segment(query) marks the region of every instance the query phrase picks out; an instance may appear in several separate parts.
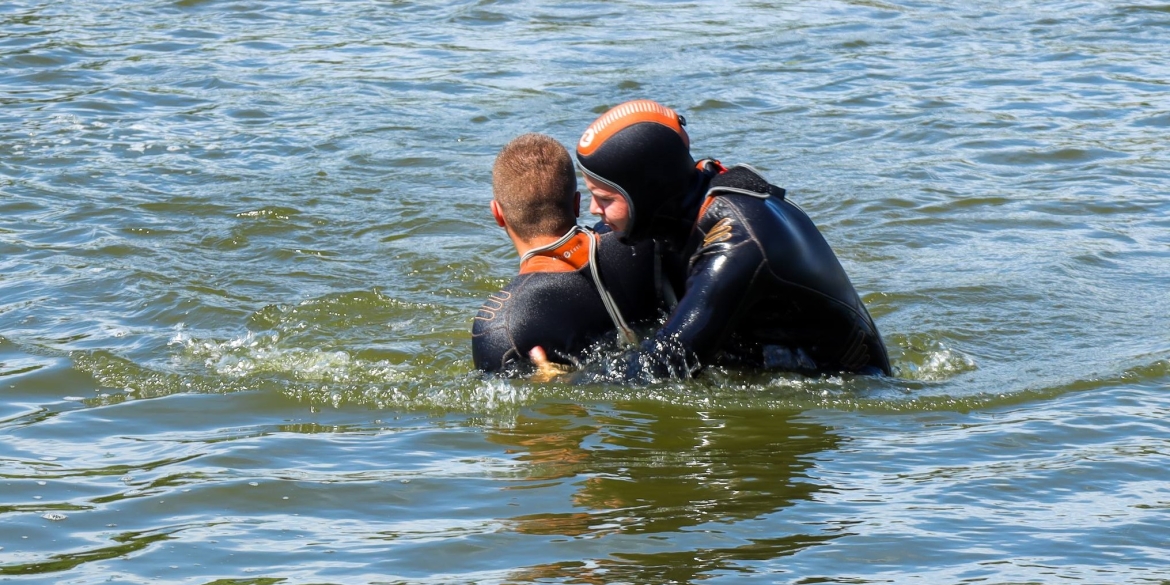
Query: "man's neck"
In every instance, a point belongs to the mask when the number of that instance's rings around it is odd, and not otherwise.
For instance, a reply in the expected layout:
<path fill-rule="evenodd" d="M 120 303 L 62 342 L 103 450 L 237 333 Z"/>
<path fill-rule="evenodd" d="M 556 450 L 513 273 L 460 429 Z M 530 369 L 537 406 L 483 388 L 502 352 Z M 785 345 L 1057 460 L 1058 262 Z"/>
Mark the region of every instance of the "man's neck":
<path fill-rule="evenodd" d="M 563 236 L 539 236 L 528 240 L 524 240 L 514 239 L 513 241 L 518 255 L 522 257 L 528 252 L 535 249 L 551 245 L 559 240 Z"/>
<path fill-rule="evenodd" d="M 517 243 L 517 248 L 521 255 L 520 274 L 536 272 L 565 272 L 578 270 L 587 265 L 592 255 L 594 247 L 593 239 L 595 236 L 574 226 L 563 235 L 555 239 L 551 237 L 533 238 L 522 243 Z"/>
<path fill-rule="evenodd" d="M 542 235 L 527 239 L 522 239 L 513 235 L 512 240 L 518 255 L 522 257 L 531 250 L 551 245 L 555 243 L 566 235 L 572 227 L 560 234 L 552 235 Z"/>

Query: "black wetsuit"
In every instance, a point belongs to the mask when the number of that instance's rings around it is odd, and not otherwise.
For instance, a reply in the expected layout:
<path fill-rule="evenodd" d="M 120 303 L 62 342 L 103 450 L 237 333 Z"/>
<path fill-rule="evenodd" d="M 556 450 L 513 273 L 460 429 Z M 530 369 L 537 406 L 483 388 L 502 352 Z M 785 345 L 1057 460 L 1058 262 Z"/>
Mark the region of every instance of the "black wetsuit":
<path fill-rule="evenodd" d="M 601 280 L 626 322 L 631 325 L 657 319 L 663 312 L 655 286 L 654 251 L 651 241 L 633 247 L 622 243 L 614 232 L 590 236 L 578 234 L 559 246 L 554 246 L 522 261 L 520 274 L 501 291 L 490 296 L 473 320 L 472 347 L 475 367 L 482 371 L 522 375 L 530 364 L 528 353 L 535 345 L 543 347 L 551 361 L 563 364 L 576 364 L 582 352 L 591 344 L 611 336 L 617 328 L 606 308 L 593 279 L 588 259 L 588 237 L 597 237 L 597 263 Z"/>
<path fill-rule="evenodd" d="M 811 373 L 851 372 L 875 374 L 891 372 L 887 353 L 876 326 L 829 245 L 803 210 L 785 199 L 784 190 L 769 184 L 750 167 L 740 166 L 725 169 L 713 161 L 702 161 L 695 185 L 672 217 L 658 220 L 652 233 L 679 301 L 666 324 L 653 339 L 646 340 L 626 364 L 625 379 L 647 381 L 664 377 L 686 377 L 715 362 Z"/>

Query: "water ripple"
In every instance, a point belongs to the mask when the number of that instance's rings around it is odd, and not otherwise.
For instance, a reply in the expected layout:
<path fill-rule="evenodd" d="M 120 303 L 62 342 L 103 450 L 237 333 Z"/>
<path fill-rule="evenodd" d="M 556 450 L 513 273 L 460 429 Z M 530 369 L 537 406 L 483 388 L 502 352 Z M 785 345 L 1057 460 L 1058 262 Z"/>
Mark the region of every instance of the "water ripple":
<path fill-rule="evenodd" d="M 1170 298 L 1164 292 L 1170 246 L 1165 37 L 1170 11 L 1163 4 L 807 0 L 781 6 L 740 0 L 715 9 L 694 2 L 295 2 L 164 0 L 86 4 L 17 0 L 0 8 L 0 435 L 2 575 L 57 581 L 340 582 L 687 582 L 749 576 L 772 581 L 1023 582 L 1141 582 L 1157 580 L 1169 497 L 1159 482 L 1165 468 Z M 639 388 L 498 380 L 472 373 L 467 329 L 478 302 L 512 278 L 518 259 L 488 213 L 491 159 L 515 134 L 539 130 L 571 145 L 589 120 L 619 102 L 646 96 L 684 112 L 697 155 L 754 164 L 808 211 L 834 247 L 881 328 L 897 372 L 891 379 L 754 374 L 714 368 L 703 380 Z"/>

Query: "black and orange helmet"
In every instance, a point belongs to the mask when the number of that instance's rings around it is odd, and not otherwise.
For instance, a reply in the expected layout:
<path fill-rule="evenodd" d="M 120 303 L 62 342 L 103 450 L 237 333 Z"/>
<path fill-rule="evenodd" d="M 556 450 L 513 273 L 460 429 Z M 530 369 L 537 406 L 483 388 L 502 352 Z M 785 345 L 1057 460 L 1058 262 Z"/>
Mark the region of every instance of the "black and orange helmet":
<path fill-rule="evenodd" d="M 576 147 L 576 157 L 582 172 L 592 179 L 610 186 L 625 197 L 630 211 L 630 220 L 625 237 L 633 242 L 648 237 L 655 215 L 669 203 L 683 199 L 694 170 L 694 162 L 690 154 L 689 138 L 685 130 L 685 119 L 673 110 L 651 100 L 634 100 L 614 107 L 594 121 L 584 133 Z"/>

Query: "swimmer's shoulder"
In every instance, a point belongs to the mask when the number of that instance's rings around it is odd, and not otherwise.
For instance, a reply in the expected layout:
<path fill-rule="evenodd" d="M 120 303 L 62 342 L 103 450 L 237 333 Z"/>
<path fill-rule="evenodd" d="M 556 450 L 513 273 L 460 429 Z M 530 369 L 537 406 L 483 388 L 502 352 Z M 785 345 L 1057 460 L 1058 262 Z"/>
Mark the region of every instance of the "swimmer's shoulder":
<path fill-rule="evenodd" d="M 643 268 L 647 266 L 653 267 L 654 244 L 650 239 L 634 244 L 628 244 L 620 240 L 620 236 L 617 232 L 609 231 L 600 235 L 598 253 L 601 262 L 619 260 L 633 267 Z"/>

